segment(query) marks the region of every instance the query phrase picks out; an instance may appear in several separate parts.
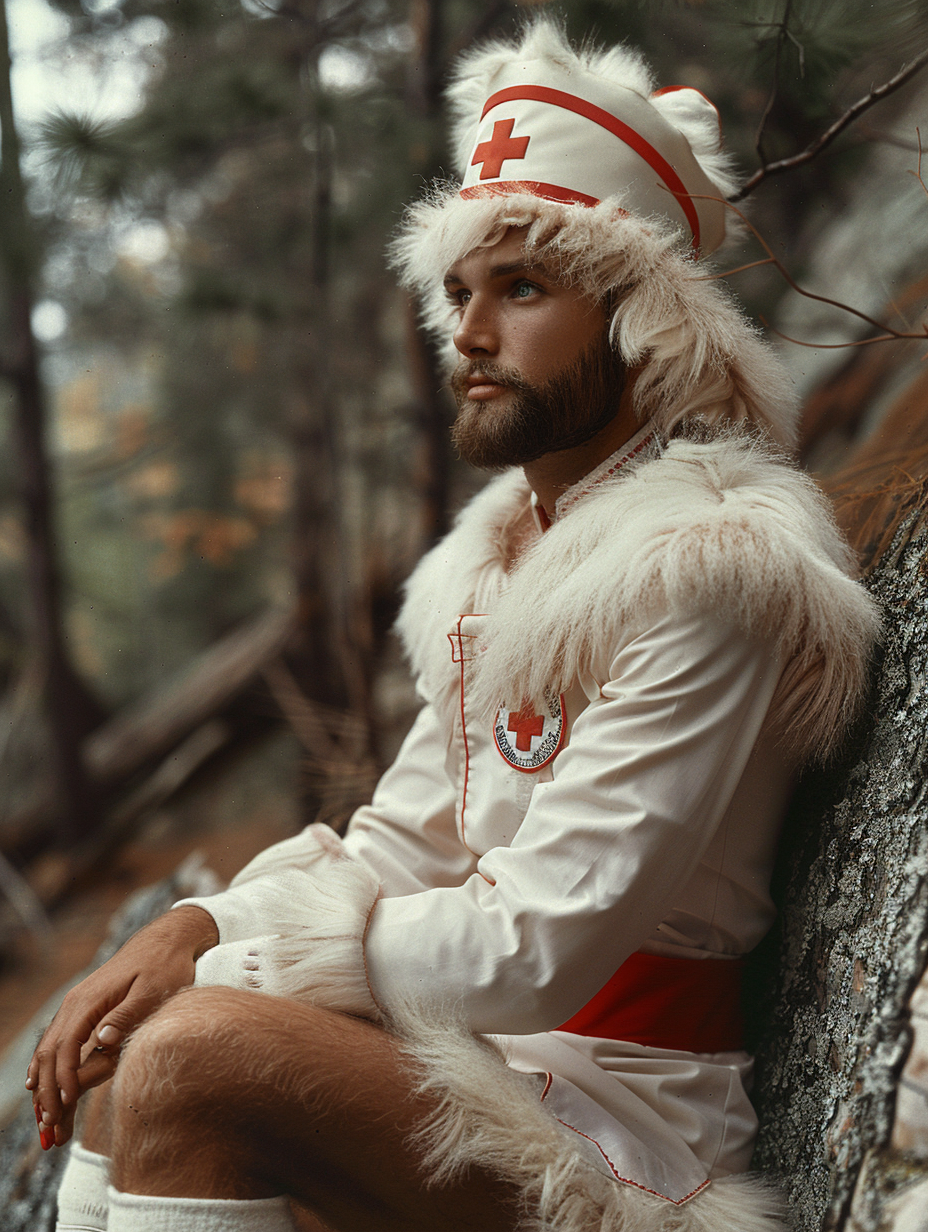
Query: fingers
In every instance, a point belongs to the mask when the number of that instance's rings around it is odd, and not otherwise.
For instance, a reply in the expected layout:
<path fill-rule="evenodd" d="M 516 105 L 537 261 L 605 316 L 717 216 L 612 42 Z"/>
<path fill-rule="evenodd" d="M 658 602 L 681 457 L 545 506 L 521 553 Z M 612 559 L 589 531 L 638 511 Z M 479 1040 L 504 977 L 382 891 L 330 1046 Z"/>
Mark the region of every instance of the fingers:
<path fill-rule="evenodd" d="M 100 1051 L 99 1049 L 93 1049 L 81 1067 L 78 1074 L 82 1094 L 103 1083 L 113 1076 L 119 1060 L 119 1054 Z"/>
<path fill-rule="evenodd" d="M 91 1089 L 102 1084 L 114 1076 L 120 1053 L 103 1051 L 98 1047 L 87 1045 L 84 1050 L 85 1057 L 78 1072 L 78 1077 L 81 1096 Z M 55 1146 L 62 1147 L 70 1140 L 73 1134 L 76 1106 L 76 1101 L 64 1107 L 61 1118 L 52 1128 Z"/>
<path fill-rule="evenodd" d="M 55 1126 L 53 1131 L 54 1137 L 54 1145 L 62 1147 L 71 1139 L 73 1135 L 76 1107 L 72 1106 L 64 1111 L 61 1121 Z"/>
<path fill-rule="evenodd" d="M 55 1144 L 54 1131 L 44 1120 L 44 1115 L 40 1106 L 36 1103 L 34 1106 L 34 1111 L 39 1132 L 42 1149 L 47 1151 Z"/>
<path fill-rule="evenodd" d="M 69 1091 L 63 1104 L 61 1091 L 56 1076 L 56 1052 L 46 1044 L 44 1038 L 31 1062 L 27 1083 L 33 1095 L 33 1101 L 37 1111 L 37 1120 L 41 1129 L 43 1125 L 50 1131 L 55 1123 L 59 1120 L 66 1104 L 72 1097 Z M 43 1133 L 43 1146 L 48 1150 Z"/>
<path fill-rule="evenodd" d="M 81 1094 L 113 1075 L 120 1048 L 129 1032 L 151 1014 L 166 998 L 194 981 L 195 955 L 185 916 L 176 920 L 170 915 L 138 932 L 113 958 L 67 993 L 59 1010 L 40 1042 L 27 1070 L 26 1088 L 32 1093 L 43 1143 L 47 1150 L 54 1140 L 60 1145 L 70 1137 L 74 1111 Z M 216 932 L 210 916 L 196 908 L 195 917 L 199 928 L 201 915 Z"/>
<path fill-rule="evenodd" d="M 91 1016 L 69 1018 L 69 1006 L 64 1005 L 43 1036 L 27 1070 L 26 1088 L 32 1092 L 43 1149 L 64 1145 L 72 1135 L 74 1115 L 79 1098 L 90 1089 L 108 1080 L 115 1071 L 122 1043 L 132 1028 L 147 1017 L 156 1002 L 153 996 L 138 995 L 128 997 L 105 1014 L 94 1028 Z"/>
<path fill-rule="evenodd" d="M 92 1034 L 94 1025 L 93 1017 L 86 1013 L 82 1015 L 72 1014 L 67 998 L 40 1041 L 29 1068 L 29 1088 L 42 1111 L 46 1124 L 53 1125 L 58 1123 L 66 1106 L 75 1106 L 81 1093 L 77 1072 L 81 1064 L 82 1047 Z"/>
<path fill-rule="evenodd" d="M 35 1114 L 42 1147 L 47 1150 L 54 1146 L 63 1146 L 72 1136 L 78 1098 L 89 1090 L 109 1080 L 115 1072 L 119 1058 L 119 1049 L 103 1048 L 93 1037 L 81 1050 L 78 1068 L 69 1076 L 71 1080 L 69 1090 L 47 1085 L 42 1075 L 49 1069 L 44 1051 L 37 1052 L 29 1068 L 26 1087 L 33 1092 Z"/>
<path fill-rule="evenodd" d="M 72 1107 L 66 1109 L 57 1124 L 50 1124 L 45 1118 L 49 1115 L 43 1112 L 38 1104 L 33 1106 L 39 1133 L 42 1150 L 48 1151 L 53 1146 L 64 1146 L 72 1138 L 76 1108 Z"/>
<path fill-rule="evenodd" d="M 118 1046 L 126 1032 L 110 1021 L 107 1029 L 101 1024 L 102 1038 L 94 1028 L 101 1011 L 82 1012 L 73 1008 L 70 993 L 39 1043 L 27 1070 L 26 1088 L 32 1093 L 44 1149 L 56 1142 L 56 1132 L 62 1134 L 58 1146 L 68 1139 L 75 1109 L 80 1096 L 91 1086 L 103 1081 L 113 1073 L 118 1057 Z M 131 1009 L 121 1005 L 122 1014 L 104 1005 L 102 1009 L 110 1019 L 130 1021 L 137 1015 Z M 98 1046 L 103 1050 L 91 1061 Z"/>
<path fill-rule="evenodd" d="M 81 1061 L 82 1043 L 86 1036 L 81 1030 L 79 1038 L 65 1038 L 59 1045 L 49 1065 L 50 1073 L 48 1078 L 52 1093 L 52 1102 L 42 1102 L 45 1109 L 54 1113 L 57 1118 L 65 1106 L 76 1104 L 81 1092 L 77 1076 L 77 1072 Z M 41 1076 L 38 1091 L 40 1101 L 44 1096 Z"/>

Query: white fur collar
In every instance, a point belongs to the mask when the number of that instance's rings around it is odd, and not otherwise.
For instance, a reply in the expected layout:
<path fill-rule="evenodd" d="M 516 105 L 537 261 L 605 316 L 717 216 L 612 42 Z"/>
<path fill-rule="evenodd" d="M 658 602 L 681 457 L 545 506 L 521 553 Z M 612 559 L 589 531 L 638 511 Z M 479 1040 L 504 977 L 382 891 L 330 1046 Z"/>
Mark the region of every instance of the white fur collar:
<path fill-rule="evenodd" d="M 425 557 L 411 578 L 398 626 L 424 695 L 436 698 L 451 685 L 452 665 L 446 636 L 459 613 L 487 612 L 487 651 L 479 657 L 475 679 L 475 699 L 490 713 L 504 696 L 541 699 L 548 688 L 563 692 L 579 672 L 604 659 L 626 621 L 664 612 L 722 612 L 746 634 L 776 641 L 787 665 L 772 709 L 788 743 L 804 753 L 828 751 L 861 698 L 869 649 L 880 622 L 874 603 L 854 580 L 854 561 L 816 484 L 755 439 L 735 432 L 704 441 L 672 440 L 662 457 L 629 467 L 584 496 L 542 536 L 535 535 L 513 566 L 514 538 L 524 534 L 530 491 L 520 471 L 510 472 L 489 484 L 462 513 L 453 531 Z"/>

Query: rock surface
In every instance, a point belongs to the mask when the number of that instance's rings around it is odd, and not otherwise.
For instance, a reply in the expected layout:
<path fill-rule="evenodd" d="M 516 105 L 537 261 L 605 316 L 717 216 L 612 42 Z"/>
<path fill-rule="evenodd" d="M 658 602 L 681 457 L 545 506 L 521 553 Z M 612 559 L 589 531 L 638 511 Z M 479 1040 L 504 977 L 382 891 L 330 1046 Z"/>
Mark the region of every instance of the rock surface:
<path fill-rule="evenodd" d="M 30 1098 L 23 1087 L 27 1062 L 38 1033 L 44 1026 L 53 1009 L 44 1008 L 22 1034 L 19 1043 L 4 1059 L 4 1076 L 8 1070 L 21 1092 L 16 1110 L 0 1129 L 0 1232 L 54 1232 L 57 1183 L 67 1158 L 67 1149 L 43 1152 L 40 1147 Z M 90 970 L 104 962 L 138 929 L 167 910 L 180 898 L 214 892 L 219 886 L 213 874 L 201 868 L 195 857 L 184 862 L 172 876 L 133 895 L 113 920 L 109 936 L 98 952 Z M 57 1004 L 66 990 L 66 985 L 55 998 Z"/>

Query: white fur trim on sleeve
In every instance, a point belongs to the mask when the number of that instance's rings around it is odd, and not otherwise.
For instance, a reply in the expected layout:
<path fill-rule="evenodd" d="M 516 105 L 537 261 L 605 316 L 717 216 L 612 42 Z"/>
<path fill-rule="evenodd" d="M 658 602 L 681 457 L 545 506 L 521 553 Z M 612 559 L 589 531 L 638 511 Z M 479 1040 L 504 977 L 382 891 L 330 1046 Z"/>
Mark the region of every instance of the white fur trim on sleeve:
<path fill-rule="evenodd" d="M 380 1013 L 370 993 L 362 948 L 368 919 L 379 893 L 379 883 L 362 864 L 345 856 L 336 856 L 311 869 L 275 869 L 271 875 L 247 882 L 252 909 L 270 927 L 267 934 L 216 946 L 205 954 L 197 964 L 196 985 L 222 984 L 300 1000 L 325 1008 L 377 1019 Z"/>
<path fill-rule="evenodd" d="M 234 888 L 254 880 L 283 870 L 294 869 L 305 871 L 342 856 L 342 840 L 329 825 L 316 823 L 308 826 L 298 834 L 268 847 L 253 858 L 231 881 L 230 887 Z"/>
<path fill-rule="evenodd" d="M 329 825 L 317 823 L 308 826 L 297 835 L 270 846 L 256 856 L 234 877 L 226 891 L 180 900 L 174 907 L 195 905 L 212 916 L 218 928 L 220 940 L 223 944 L 245 940 L 277 931 L 270 921 L 257 913 L 255 898 L 250 889 L 251 884 L 286 871 L 319 869 L 343 855 L 342 841 Z"/>

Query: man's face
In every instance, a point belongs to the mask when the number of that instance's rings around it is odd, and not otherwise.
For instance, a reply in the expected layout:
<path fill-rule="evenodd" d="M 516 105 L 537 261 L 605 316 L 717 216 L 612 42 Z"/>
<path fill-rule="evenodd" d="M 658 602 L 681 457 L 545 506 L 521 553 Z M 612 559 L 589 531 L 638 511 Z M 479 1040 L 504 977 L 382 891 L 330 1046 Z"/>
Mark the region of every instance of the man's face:
<path fill-rule="evenodd" d="M 615 417 L 624 384 L 625 368 L 609 344 L 605 311 L 578 288 L 560 282 L 545 268 L 528 263 L 521 250 L 525 231 L 511 228 L 495 246 L 477 249 L 456 263 L 445 279 L 446 290 L 460 311 L 453 341 L 463 357 L 451 379 L 459 413 L 452 434 L 461 457 L 487 470 L 528 463 L 548 454 L 583 444 Z"/>

